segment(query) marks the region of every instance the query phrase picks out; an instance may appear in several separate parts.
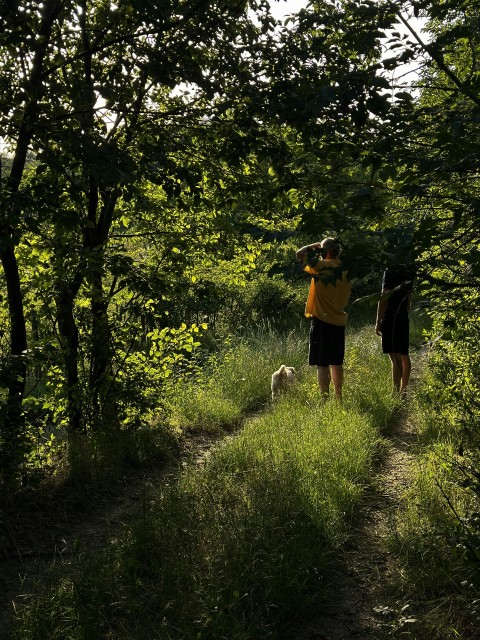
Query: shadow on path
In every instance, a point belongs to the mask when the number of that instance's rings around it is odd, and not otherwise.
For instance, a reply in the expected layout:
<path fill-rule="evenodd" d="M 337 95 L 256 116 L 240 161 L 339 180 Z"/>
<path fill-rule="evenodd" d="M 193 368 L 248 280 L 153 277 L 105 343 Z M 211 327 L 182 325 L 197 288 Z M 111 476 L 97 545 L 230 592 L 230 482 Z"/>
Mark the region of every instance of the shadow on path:
<path fill-rule="evenodd" d="M 395 558 L 389 552 L 386 541 L 393 531 L 395 514 L 402 505 L 404 493 L 409 484 L 410 468 L 417 439 L 408 418 L 408 406 L 403 406 L 395 417 L 387 435 L 388 448 L 383 460 L 378 463 L 370 487 L 366 492 L 360 509 L 359 520 L 353 523 L 350 540 L 346 547 L 339 551 L 343 557 L 338 563 L 339 568 L 327 585 L 322 586 L 325 597 L 316 602 L 309 616 L 297 624 L 295 628 L 283 636 L 283 640 L 384 640 L 394 629 L 406 624 L 411 625 L 408 621 L 413 614 L 406 603 L 399 603 L 391 585 L 396 568 Z"/>

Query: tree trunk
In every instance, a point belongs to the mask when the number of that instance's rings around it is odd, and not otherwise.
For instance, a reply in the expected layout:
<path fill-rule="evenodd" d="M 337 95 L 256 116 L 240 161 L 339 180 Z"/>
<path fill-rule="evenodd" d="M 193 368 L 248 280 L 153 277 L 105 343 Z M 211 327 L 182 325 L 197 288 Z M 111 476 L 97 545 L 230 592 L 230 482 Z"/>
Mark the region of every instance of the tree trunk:
<path fill-rule="evenodd" d="M 91 355 L 92 361 L 90 387 L 92 391 L 92 397 L 95 416 L 96 427 L 103 431 L 113 429 L 117 422 L 117 406 L 115 398 L 114 382 L 112 378 L 112 357 L 113 353 L 108 315 L 108 302 L 105 298 L 103 287 L 102 265 L 98 264 L 92 276 L 92 297 L 91 301 L 92 321 L 92 350 Z M 96 259 L 101 259 L 99 254 Z"/>
<path fill-rule="evenodd" d="M 34 44 L 32 65 L 29 80 L 29 95 L 21 118 L 11 170 L 2 193 L 2 212 L 5 216 L 0 227 L 0 257 L 4 271 L 7 288 L 10 319 L 11 357 L 11 369 L 8 376 L 9 380 L 8 396 L 3 425 L 4 453 L 2 462 L 6 468 L 14 469 L 23 458 L 24 452 L 21 445 L 23 437 L 22 412 L 22 403 L 25 389 L 26 371 L 26 363 L 22 354 L 27 350 L 27 337 L 25 317 L 18 265 L 14 249 L 15 244 L 14 229 L 8 215 L 11 198 L 18 192 L 24 171 L 28 151 L 34 131 L 42 85 L 42 76 L 45 58 L 48 48 L 53 26 L 59 15 L 63 4 L 60 0 L 46 0 L 41 9 L 42 16 L 38 31 L 38 36 Z"/>
<path fill-rule="evenodd" d="M 93 395 L 93 405 L 96 418 L 96 427 L 103 430 L 114 428 L 118 422 L 118 414 L 112 370 L 112 360 L 113 352 L 108 314 L 108 301 L 105 296 L 103 285 L 104 254 L 112 221 L 113 214 L 120 192 L 118 188 L 103 194 L 103 202 L 99 218 L 94 235 L 91 239 L 90 263 L 89 267 L 91 290 L 92 330 L 91 377 L 90 384 Z"/>
<path fill-rule="evenodd" d="M 84 425 L 82 407 L 79 384 L 78 363 L 79 334 L 74 315 L 74 303 L 79 287 L 79 282 L 74 286 L 61 282 L 57 284 L 56 299 L 56 312 L 59 331 L 61 335 L 67 393 L 68 430 L 70 434 L 79 432 Z"/>
<path fill-rule="evenodd" d="M 13 247 L 10 245 L 0 250 L 0 255 L 6 280 L 10 321 L 10 338 L 11 358 L 7 378 L 9 383 L 8 396 L 1 435 L 3 440 L 3 452 L 1 463 L 8 469 L 13 469 L 19 461 L 23 455 L 22 446 L 23 435 L 22 404 L 25 387 L 26 375 L 26 369 L 25 352 L 27 348 L 27 340 L 26 327 L 18 266 Z"/>

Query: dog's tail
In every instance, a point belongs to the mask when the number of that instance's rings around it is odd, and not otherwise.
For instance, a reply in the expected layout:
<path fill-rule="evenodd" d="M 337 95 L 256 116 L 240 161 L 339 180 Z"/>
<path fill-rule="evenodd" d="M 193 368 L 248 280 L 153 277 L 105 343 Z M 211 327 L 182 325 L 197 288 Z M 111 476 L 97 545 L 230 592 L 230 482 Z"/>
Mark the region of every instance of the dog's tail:
<path fill-rule="evenodd" d="M 283 374 L 285 372 L 286 368 L 286 367 L 283 363 L 278 370 L 279 375 L 280 374 Z"/>

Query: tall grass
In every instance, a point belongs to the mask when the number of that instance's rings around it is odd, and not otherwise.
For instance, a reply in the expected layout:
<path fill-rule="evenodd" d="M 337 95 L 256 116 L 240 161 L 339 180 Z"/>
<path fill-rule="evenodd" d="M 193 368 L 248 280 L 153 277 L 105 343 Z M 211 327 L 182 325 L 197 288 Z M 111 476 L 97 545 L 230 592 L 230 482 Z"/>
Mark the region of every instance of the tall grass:
<path fill-rule="evenodd" d="M 478 520 L 479 505 L 478 476 L 470 468 L 471 457 L 463 454 L 456 406 L 445 387 L 444 377 L 437 378 L 435 371 L 429 371 L 428 366 L 422 382 L 417 388 L 411 404 L 411 416 L 419 436 L 419 445 L 412 471 L 412 482 L 397 514 L 390 542 L 392 551 L 398 556 L 397 588 L 420 614 L 422 619 L 417 631 L 418 640 L 451 640 L 459 638 L 471 640 L 478 638 L 478 623 L 480 612 L 479 586 L 480 580 L 478 568 L 480 542 Z"/>
<path fill-rule="evenodd" d="M 188 378 L 185 383 L 180 381 L 175 389 L 171 403 L 171 412 L 170 423 L 182 431 L 216 432 L 231 429 L 239 425 L 246 413 L 260 409 L 269 400 L 270 394 L 271 373 L 282 364 L 300 369 L 305 360 L 307 335 L 297 330 L 284 333 L 277 333 L 270 324 L 266 323 L 246 338 L 238 338 L 235 344 L 227 343 L 221 351 L 210 356 L 208 361 L 196 369 L 195 376 Z"/>
<path fill-rule="evenodd" d="M 235 408 L 237 418 L 269 397 L 269 374 L 282 363 L 301 368 L 296 385 L 289 394 L 244 422 L 244 428 L 214 450 L 202 467 L 190 467 L 147 506 L 142 519 L 104 553 L 87 559 L 55 579 L 51 588 L 20 612 L 16 639 L 74 640 L 103 638 L 148 640 L 217 639 L 241 640 L 279 637 L 280 631 L 323 589 L 332 559 L 340 551 L 369 478 L 382 430 L 397 402 L 391 391 L 389 367 L 370 328 L 348 334 L 345 403 L 320 402 L 314 372 L 300 367 L 305 357 L 305 335 L 293 334 L 282 337 L 268 332 L 234 346 L 213 371 L 207 387 L 217 399 L 227 399 Z M 195 418 L 189 399 L 182 390 L 177 407 L 184 421 L 191 414 L 191 426 L 208 428 L 215 419 L 214 405 L 205 410 L 210 398 L 203 385 L 191 388 L 200 418 Z"/>

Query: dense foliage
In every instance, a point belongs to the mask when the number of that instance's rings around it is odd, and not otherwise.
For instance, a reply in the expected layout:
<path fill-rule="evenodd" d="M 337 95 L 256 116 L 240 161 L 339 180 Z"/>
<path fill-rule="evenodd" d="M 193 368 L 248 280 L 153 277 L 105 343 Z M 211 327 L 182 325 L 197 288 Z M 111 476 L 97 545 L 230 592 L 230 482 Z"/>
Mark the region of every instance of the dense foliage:
<path fill-rule="evenodd" d="M 93 459 L 106 470 L 106 455 L 145 462 L 184 431 L 237 427 L 244 413 L 258 408 L 268 392 L 253 358 L 242 358 L 242 338 L 254 330 L 292 327 L 301 317 L 305 284 L 293 258 L 296 247 L 328 234 L 340 237 L 344 259 L 355 278 L 355 295 L 375 304 L 383 266 L 405 261 L 416 270 L 415 295 L 432 318 L 430 371 L 418 395 L 427 452 L 417 485 L 422 491 L 403 534 L 420 550 L 411 563 L 439 564 L 439 549 L 473 563 L 467 583 L 476 586 L 480 562 L 479 359 L 480 68 L 479 14 L 476 0 L 314 0 L 282 24 L 273 19 L 267 0 L 119 0 L 115 3 L 94 0 L 18 0 L 0 2 L 0 260 L 0 484 L 7 499 L 36 476 L 33 471 L 66 466 L 69 478 L 82 477 Z M 243 373 L 226 373 L 234 351 Z M 280 363 L 258 350 L 269 370 Z M 227 384 L 237 391 L 234 399 L 222 396 Z M 362 409 L 372 409 L 367 393 Z"/>
<path fill-rule="evenodd" d="M 10 333 L 3 336 L 2 386 L 5 390 L 2 415 L 2 460 L 14 473 L 28 452 L 28 428 L 65 427 L 71 436 L 87 430 L 101 432 L 144 422 L 161 401 L 163 383 L 178 362 L 200 344 L 197 339 L 211 317 L 232 300 L 228 290 L 242 285 L 259 253 L 259 241 L 243 229 L 253 221 L 268 219 L 267 228 L 278 230 L 275 214 L 271 217 L 268 151 L 282 146 L 258 119 L 259 105 L 250 106 L 264 82 L 264 55 L 272 46 L 272 25 L 265 2 L 251 3 L 249 14 L 245 3 L 145 3 L 141 2 L 101 3 L 52 1 L 40 6 L 28 2 L 2 5 L 2 81 L 1 110 L 9 161 L 2 180 L 2 243 L 0 248 L 5 277 L 5 325 L 10 321 Z M 145 393 L 141 380 L 147 377 L 151 384 Z"/>
<path fill-rule="evenodd" d="M 1 447 L 3 468 L 10 479 L 26 468 L 33 442 L 67 438 L 73 463 L 78 434 L 116 433 L 149 425 L 167 406 L 171 374 L 187 376 L 195 350 L 211 351 L 220 339 L 265 317 L 279 319 L 286 310 L 299 309 L 292 255 L 299 241 L 328 232 L 340 235 L 346 263 L 364 283 L 357 291 L 372 294 L 382 266 L 400 260 L 415 264 L 418 292 L 429 301 L 438 340 L 476 339 L 478 309 L 478 124 L 480 101 L 478 86 L 478 19 L 474 3 L 467 0 L 392 2 L 313 2 L 282 25 L 273 21 L 267 2 L 79 2 L 49 0 L 41 5 L 29 1 L 2 4 L 0 107 L 4 149 L 1 179 L 2 332 L 0 337 Z M 401 76 L 405 63 L 416 64 L 416 75 Z M 473 381 L 468 392 L 476 400 L 477 388 Z"/>

